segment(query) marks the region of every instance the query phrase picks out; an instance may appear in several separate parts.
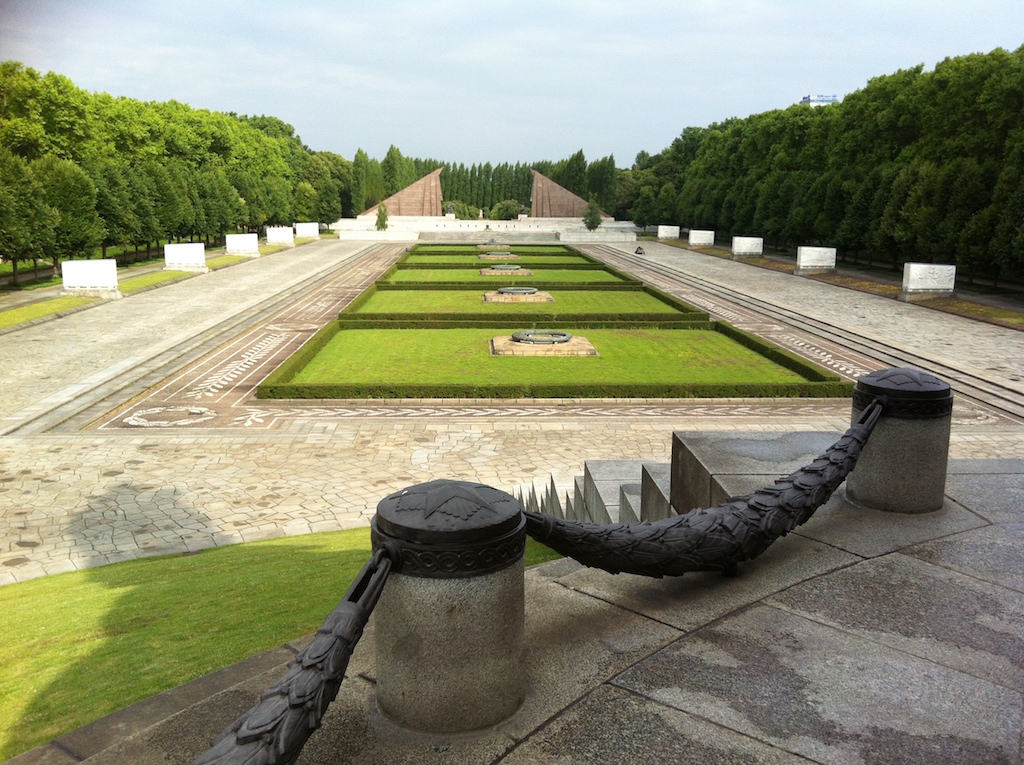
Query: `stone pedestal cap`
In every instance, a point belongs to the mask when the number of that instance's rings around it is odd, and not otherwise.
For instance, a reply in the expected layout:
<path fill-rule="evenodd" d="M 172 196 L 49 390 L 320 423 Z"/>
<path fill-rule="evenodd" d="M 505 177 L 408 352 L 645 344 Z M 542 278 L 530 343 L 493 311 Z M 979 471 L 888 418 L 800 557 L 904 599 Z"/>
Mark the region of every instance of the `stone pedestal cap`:
<path fill-rule="evenodd" d="M 378 504 L 377 513 L 371 523 L 373 549 L 388 548 L 392 553 L 396 571 L 406 575 L 431 578 L 453 578 L 479 576 L 500 570 L 513 564 L 522 557 L 525 545 L 525 520 L 520 503 L 511 495 L 483 484 L 449 480 L 436 480 L 406 488 L 387 496 Z"/>
<path fill-rule="evenodd" d="M 859 378 L 854 389 L 853 406 L 854 410 L 863 410 L 877 397 L 884 397 L 887 401 L 883 416 L 888 418 L 905 419 L 926 419 L 948 417 L 952 412 L 953 395 L 948 383 L 930 374 L 920 370 L 905 368 L 891 368 L 874 372 Z"/>

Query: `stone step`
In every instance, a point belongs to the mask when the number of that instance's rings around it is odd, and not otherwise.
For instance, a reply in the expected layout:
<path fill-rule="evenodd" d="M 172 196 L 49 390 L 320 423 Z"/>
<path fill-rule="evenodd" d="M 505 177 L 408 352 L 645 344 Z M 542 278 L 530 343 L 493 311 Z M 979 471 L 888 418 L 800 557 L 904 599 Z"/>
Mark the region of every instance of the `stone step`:
<path fill-rule="evenodd" d="M 641 483 L 625 483 L 620 485 L 619 500 L 619 523 L 634 524 L 639 522 L 641 518 Z"/>
<path fill-rule="evenodd" d="M 584 478 L 583 497 L 588 513 L 594 522 L 605 524 L 619 522 L 620 486 L 625 483 L 639 483 L 641 476 L 642 460 L 587 460 L 584 464 Z"/>
<path fill-rule="evenodd" d="M 757 431 L 735 432 L 675 431 L 672 439 L 671 505 L 676 513 L 685 513 L 695 508 L 708 508 L 722 503 L 731 497 L 753 492 L 801 468 L 826 451 L 840 437 L 837 432 L 809 431 L 785 433 Z"/>
<path fill-rule="evenodd" d="M 649 462 L 643 462 L 641 476 L 640 521 L 655 521 L 670 517 L 676 514 L 672 509 L 670 500 L 671 494 L 671 463 Z"/>
<path fill-rule="evenodd" d="M 584 496 L 584 476 L 576 476 L 574 479 L 574 493 L 572 505 L 572 515 L 570 519 L 581 522 L 590 522 L 592 519 L 588 513 Z"/>

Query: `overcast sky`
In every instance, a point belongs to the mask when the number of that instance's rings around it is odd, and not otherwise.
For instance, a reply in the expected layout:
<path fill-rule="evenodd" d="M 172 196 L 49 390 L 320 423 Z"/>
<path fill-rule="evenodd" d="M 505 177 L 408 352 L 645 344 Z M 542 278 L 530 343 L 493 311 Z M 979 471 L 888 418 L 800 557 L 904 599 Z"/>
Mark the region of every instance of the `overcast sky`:
<path fill-rule="evenodd" d="M 148 100 L 178 100 L 197 108 L 276 116 L 293 125 L 310 149 L 333 151 L 351 159 L 358 147 L 381 159 L 393 143 L 406 155 L 469 163 L 563 159 L 582 147 L 589 161 L 614 153 L 618 167 L 629 167 L 638 151 L 660 152 L 686 127 L 789 106 L 805 95 L 850 93 L 875 76 L 922 64 L 929 70 L 942 58 L 1024 45 L 1024 0 L 506 0 L 502 2 L 454 0 L 288 0 L 0 0 L 0 59 L 15 59 L 38 70 L 63 73 L 84 89 Z"/>

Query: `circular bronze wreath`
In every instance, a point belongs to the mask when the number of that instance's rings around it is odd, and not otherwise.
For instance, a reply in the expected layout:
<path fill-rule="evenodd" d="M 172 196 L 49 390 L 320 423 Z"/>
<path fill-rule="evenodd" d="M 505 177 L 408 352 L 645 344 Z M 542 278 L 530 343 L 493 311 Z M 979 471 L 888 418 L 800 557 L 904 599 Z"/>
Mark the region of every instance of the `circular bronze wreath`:
<path fill-rule="evenodd" d="M 565 343 L 572 339 L 572 335 L 568 332 L 553 330 L 536 329 L 532 330 L 518 331 L 512 334 L 512 341 L 521 343 L 540 344 L 554 344 Z"/>

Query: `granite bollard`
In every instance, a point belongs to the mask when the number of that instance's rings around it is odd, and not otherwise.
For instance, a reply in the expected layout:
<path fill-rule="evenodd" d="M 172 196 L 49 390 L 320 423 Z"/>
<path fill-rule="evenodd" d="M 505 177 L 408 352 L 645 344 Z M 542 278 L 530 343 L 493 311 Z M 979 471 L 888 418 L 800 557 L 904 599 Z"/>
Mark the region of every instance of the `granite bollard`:
<path fill-rule="evenodd" d="M 862 453 L 855 468 L 846 480 L 846 497 L 856 504 L 874 509 L 902 513 L 924 513 L 940 510 L 944 502 L 953 398 L 950 386 L 942 380 L 921 370 L 896 368 L 881 370 L 861 377 L 855 386 L 851 421 L 855 422 L 875 397 L 883 397 L 886 403 L 884 411 Z"/>
<path fill-rule="evenodd" d="M 391 558 L 397 562 L 374 613 L 377 650 L 377 706 L 393 722 L 408 729 L 433 733 L 457 733 L 488 728 L 514 715 L 525 698 L 526 678 L 523 653 L 525 520 L 519 502 L 512 496 L 482 484 L 437 479 L 384 497 L 371 524 L 374 549 L 387 548 Z"/>

